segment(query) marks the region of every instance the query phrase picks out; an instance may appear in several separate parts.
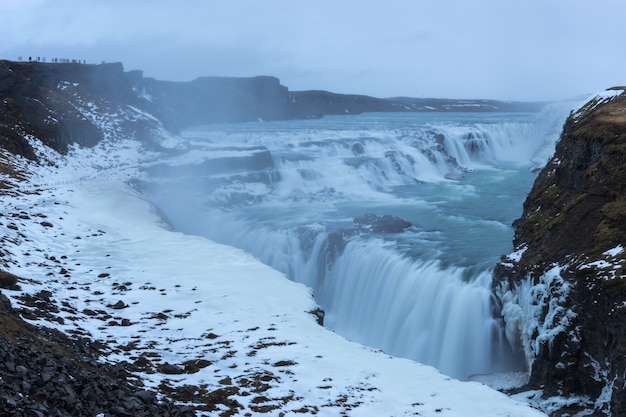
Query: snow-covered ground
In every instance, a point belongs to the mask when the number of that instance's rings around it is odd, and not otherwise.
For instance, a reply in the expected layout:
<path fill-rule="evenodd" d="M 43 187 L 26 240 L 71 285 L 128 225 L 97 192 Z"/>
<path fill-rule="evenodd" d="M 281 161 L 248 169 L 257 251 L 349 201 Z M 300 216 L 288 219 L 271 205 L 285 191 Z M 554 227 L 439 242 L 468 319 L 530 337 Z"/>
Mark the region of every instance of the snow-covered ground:
<path fill-rule="evenodd" d="M 105 141 L 93 149 L 73 149 L 66 158 L 40 146 L 38 151 L 57 166 L 12 161 L 32 173 L 29 183 L 19 183 L 20 194 L 0 198 L 2 253 L 0 266 L 23 278 L 20 291 L 4 291 L 18 308 L 26 302 L 23 294 L 34 295 L 34 300 L 59 309 L 45 320 L 36 318 L 37 303 L 33 303 L 33 323 L 58 328 L 72 335 L 87 336 L 104 344 L 107 360 L 135 363 L 138 375 L 150 386 L 164 390 L 188 385 L 190 394 L 220 390 L 240 405 L 240 415 L 263 415 L 438 416 L 542 416 L 540 412 L 478 382 L 463 382 L 446 377 L 433 368 L 409 360 L 395 358 L 347 340 L 317 324 L 311 312 L 317 308 L 309 288 L 291 281 L 243 251 L 171 230 L 159 217 L 158 211 L 127 184 L 140 174 L 138 167 L 155 161 L 159 155 L 142 151 L 138 141 Z"/>

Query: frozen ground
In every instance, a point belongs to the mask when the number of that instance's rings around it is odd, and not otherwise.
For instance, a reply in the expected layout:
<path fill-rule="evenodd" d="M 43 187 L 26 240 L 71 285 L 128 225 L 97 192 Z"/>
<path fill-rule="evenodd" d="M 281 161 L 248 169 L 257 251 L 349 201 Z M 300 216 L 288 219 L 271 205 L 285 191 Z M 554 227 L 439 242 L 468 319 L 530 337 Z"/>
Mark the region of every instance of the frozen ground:
<path fill-rule="evenodd" d="M 478 382 L 463 382 L 446 377 L 433 368 L 409 360 L 395 358 L 347 340 L 318 325 L 312 311 L 317 308 L 309 289 L 292 281 L 242 251 L 201 238 L 172 231 L 158 216 L 157 211 L 128 185 L 128 181 L 140 174 L 137 168 L 154 160 L 158 155 L 141 151 L 139 143 L 128 141 L 114 143 L 106 142 L 91 150 L 74 149 L 66 159 L 40 146 L 40 153 L 57 166 L 27 164 L 23 159 L 11 162 L 33 173 L 28 183 L 17 183 L 20 192 L 0 198 L 2 267 L 23 278 L 20 291 L 4 291 L 17 307 L 24 307 L 24 316 L 37 324 L 59 328 L 68 333 L 102 342 L 107 361 L 127 361 L 135 366 L 137 376 L 147 384 L 184 402 L 204 403 L 206 411 L 212 407 L 207 399 L 221 395 L 225 403 L 216 407 L 227 415 L 237 409 L 240 415 L 263 415 L 438 416 L 542 416 L 540 412 Z M 198 415 L 217 415 L 200 409 Z M 506 375 L 501 382 L 519 378 Z"/>

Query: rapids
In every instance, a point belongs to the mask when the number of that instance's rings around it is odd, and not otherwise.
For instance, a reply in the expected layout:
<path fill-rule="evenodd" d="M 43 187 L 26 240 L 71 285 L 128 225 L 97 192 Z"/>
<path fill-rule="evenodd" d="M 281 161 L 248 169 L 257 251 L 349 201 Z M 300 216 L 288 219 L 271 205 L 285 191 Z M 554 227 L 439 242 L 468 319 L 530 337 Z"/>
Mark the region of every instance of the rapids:
<path fill-rule="evenodd" d="M 505 337 L 498 305 L 491 292 L 491 270 L 502 254 L 512 251 L 512 221 L 520 215 L 524 199 L 535 177 L 532 168 L 543 165 L 553 150 L 569 106 L 551 106 L 541 113 L 396 113 L 330 117 L 316 120 L 264 122 L 196 127 L 183 133 L 191 148 L 186 154 L 172 156 L 146 169 L 147 177 L 142 191 L 156 204 L 174 228 L 247 250 L 267 264 L 311 288 L 319 305 L 326 311 L 325 325 L 348 338 L 396 356 L 407 357 L 436 367 L 444 373 L 460 379 L 473 374 L 523 369 L 524 358 L 512 352 Z M 368 214 L 380 224 L 362 224 L 354 220 Z M 410 222 L 410 227 L 394 228 L 402 220 Z"/>

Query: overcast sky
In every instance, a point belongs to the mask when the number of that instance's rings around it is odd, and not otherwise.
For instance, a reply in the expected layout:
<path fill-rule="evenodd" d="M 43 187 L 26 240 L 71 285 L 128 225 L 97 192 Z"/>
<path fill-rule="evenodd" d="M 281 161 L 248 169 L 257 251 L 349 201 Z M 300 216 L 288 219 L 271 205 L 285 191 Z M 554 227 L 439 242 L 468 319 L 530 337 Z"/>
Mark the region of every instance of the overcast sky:
<path fill-rule="evenodd" d="M 626 84 L 626 0 L 213 0 L 0 0 L 0 58 L 15 60 L 32 56 L 85 59 L 89 62 L 122 62 L 126 70 L 141 69 L 145 75 L 163 80 L 184 81 L 207 75 L 234 76 L 274 75 L 292 90 L 321 89 L 342 93 L 354 93 L 385 97 L 397 96 L 463 98 L 488 98 L 508 100 L 553 100 L 596 92 L 612 86 Z"/>

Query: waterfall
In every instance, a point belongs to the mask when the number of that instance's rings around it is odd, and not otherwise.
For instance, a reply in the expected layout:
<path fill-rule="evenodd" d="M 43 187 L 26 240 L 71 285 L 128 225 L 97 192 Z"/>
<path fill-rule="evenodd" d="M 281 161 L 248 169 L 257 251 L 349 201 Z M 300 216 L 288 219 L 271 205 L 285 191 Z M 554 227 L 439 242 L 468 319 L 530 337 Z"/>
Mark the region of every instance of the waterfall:
<path fill-rule="evenodd" d="M 314 120 L 203 127 L 185 132 L 191 143 L 190 155 L 175 156 L 153 168 L 143 190 L 161 208 L 174 228 L 247 250 L 267 264 L 313 289 L 317 301 L 326 311 L 325 325 L 350 339 L 397 356 L 410 358 L 436 367 L 452 377 L 465 378 L 474 373 L 488 373 L 523 368 L 523 360 L 511 353 L 491 290 L 491 268 L 511 247 L 512 231 L 509 224 L 518 216 L 534 177 L 529 168 L 557 139 L 546 131 L 545 115 L 527 114 L 376 114 Z M 391 215 L 407 220 L 412 226 L 403 231 L 373 231 L 355 224 L 354 218 L 368 213 Z"/>
<path fill-rule="evenodd" d="M 392 355 L 411 358 L 434 366 L 444 373 L 457 378 L 464 378 L 472 374 L 501 371 L 512 368 L 516 363 L 506 346 L 500 322 L 493 316 L 493 298 L 490 290 L 491 278 L 489 271 L 485 271 L 467 280 L 465 267 L 444 267 L 437 261 L 414 260 L 398 254 L 390 245 L 378 239 L 361 242 L 351 242 L 317 288 L 318 300 L 328 312 L 326 325 L 347 337 L 367 345 L 379 348 Z"/>

